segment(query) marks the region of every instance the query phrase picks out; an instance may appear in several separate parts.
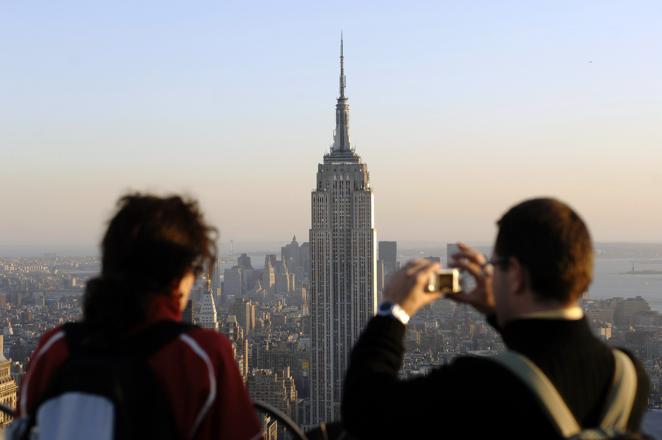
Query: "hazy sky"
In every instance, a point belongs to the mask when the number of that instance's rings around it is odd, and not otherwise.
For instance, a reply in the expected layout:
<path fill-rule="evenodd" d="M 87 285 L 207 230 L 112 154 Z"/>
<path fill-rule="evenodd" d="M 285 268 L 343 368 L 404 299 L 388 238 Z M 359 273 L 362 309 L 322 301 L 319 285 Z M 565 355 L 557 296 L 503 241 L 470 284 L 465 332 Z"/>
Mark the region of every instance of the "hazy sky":
<path fill-rule="evenodd" d="M 40 1 L 2 0 L 0 10 L 0 245 L 88 245 L 96 243 L 117 197 L 126 190 L 183 191 L 198 197 L 211 222 L 220 227 L 224 241 L 287 241 L 293 233 L 306 240 L 310 221 L 310 196 L 318 163 L 331 144 L 337 91 L 339 33 L 344 30 L 348 96 L 350 100 L 352 142 L 369 167 L 375 198 L 375 216 L 379 240 L 491 241 L 494 221 L 510 204 L 530 196 L 553 195 L 569 201 L 586 218 L 596 239 L 604 241 L 662 241 L 662 1 L 431 1 L 427 2 L 195 1 Z"/>

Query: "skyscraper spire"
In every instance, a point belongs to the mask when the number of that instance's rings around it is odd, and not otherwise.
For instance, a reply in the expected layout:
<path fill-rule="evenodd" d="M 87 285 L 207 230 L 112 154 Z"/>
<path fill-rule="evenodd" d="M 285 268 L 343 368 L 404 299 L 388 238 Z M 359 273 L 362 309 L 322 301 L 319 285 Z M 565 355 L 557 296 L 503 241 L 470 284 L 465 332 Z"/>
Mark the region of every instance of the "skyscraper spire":
<path fill-rule="evenodd" d="M 341 32 L 340 53 L 340 67 L 339 90 L 340 94 L 337 100 L 336 111 L 336 126 L 334 134 L 334 142 L 332 148 L 332 153 L 349 152 L 351 151 L 349 135 L 349 106 L 345 94 L 346 80 L 344 70 L 344 45 L 343 36 Z"/>
<path fill-rule="evenodd" d="M 343 42 L 343 35 L 341 31 L 340 53 L 340 98 L 344 98 L 345 86 L 346 86 L 344 70 L 344 65 Z"/>
<path fill-rule="evenodd" d="M 349 110 L 348 99 L 345 93 L 344 40 L 341 33 L 339 93 L 336 106 L 336 121 L 333 145 L 329 154 L 324 154 L 323 163 L 318 166 L 316 185 L 311 198 L 311 227 L 309 231 L 309 245 L 304 254 L 303 246 L 299 247 L 300 256 L 309 269 L 309 296 L 302 300 L 310 306 L 310 398 L 309 425 L 319 425 L 322 421 L 339 420 L 343 382 L 352 346 L 368 321 L 376 313 L 377 289 L 376 237 L 373 212 L 374 203 L 367 166 L 353 150 L 349 137 Z"/>

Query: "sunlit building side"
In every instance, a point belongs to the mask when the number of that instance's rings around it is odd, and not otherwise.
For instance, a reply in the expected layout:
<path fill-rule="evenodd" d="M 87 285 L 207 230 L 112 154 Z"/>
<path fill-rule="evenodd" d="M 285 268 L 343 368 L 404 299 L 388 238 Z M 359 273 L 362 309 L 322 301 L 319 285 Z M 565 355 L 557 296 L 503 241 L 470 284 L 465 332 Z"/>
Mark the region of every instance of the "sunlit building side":
<path fill-rule="evenodd" d="M 373 195 L 370 187 L 367 166 L 355 152 L 350 143 L 349 132 L 349 108 L 345 90 L 344 61 L 341 41 L 340 95 L 336 107 L 336 126 L 333 146 L 318 167 L 316 187 L 311 196 L 312 222 L 310 231 L 311 287 L 310 309 L 311 319 L 311 399 L 310 424 L 315 425 L 323 421 L 339 420 L 340 414 L 341 387 L 351 348 L 366 323 L 376 312 L 376 238 L 373 215 Z"/>

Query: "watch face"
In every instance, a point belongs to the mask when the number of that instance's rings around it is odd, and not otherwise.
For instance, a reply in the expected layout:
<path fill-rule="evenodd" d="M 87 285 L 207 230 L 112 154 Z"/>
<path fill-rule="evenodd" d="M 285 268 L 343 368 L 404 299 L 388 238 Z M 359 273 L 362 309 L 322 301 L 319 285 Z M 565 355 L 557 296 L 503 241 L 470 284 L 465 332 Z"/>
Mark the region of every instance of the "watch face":
<path fill-rule="evenodd" d="M 391 310 L 393 305 L 390 303 L 385 302 L 380 305 L 379 310 L 382 312 L 387 312 Z"/>

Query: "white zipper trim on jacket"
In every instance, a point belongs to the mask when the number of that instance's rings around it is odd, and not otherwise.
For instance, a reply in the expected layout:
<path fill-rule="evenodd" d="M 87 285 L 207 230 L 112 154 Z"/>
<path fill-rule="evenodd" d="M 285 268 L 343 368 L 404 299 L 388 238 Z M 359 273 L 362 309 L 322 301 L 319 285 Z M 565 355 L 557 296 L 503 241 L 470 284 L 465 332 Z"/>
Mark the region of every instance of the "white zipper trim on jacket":
<path fill-rule="evenodd" d="M 21 415 L 27 415 L 27 399 L 29 383 L 32 375 L 40 358 L 59 340 L 63 338 L 65 335 L 64 331 L 59 331 L 50 337 L 47 341 L 35 355 L 32 361 L 30 368 L 30 372 L 25 378 L 21 391 L 21 400 L 20 404 L 21 408 Z"/>
<path fill-rule="evenodd" d="M 213 366 L 209 357 L 206 353 L 195 340 L 186 334 L 182 334 L 179 338 L 191 348 L 193 352 L 201 358 L 207 367 L 210 389 L 207 399 L 198 414 L 196 418 L 188 438 L 193 438 L 206 413 L 208 412 L 216 397 L 216 378 L 214 372 Z"/>

